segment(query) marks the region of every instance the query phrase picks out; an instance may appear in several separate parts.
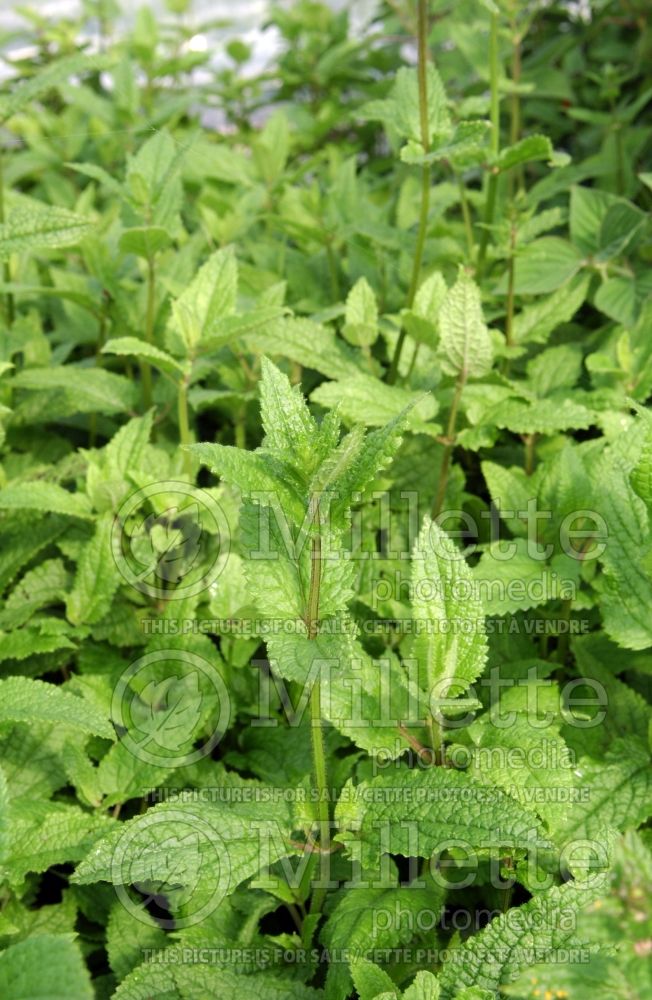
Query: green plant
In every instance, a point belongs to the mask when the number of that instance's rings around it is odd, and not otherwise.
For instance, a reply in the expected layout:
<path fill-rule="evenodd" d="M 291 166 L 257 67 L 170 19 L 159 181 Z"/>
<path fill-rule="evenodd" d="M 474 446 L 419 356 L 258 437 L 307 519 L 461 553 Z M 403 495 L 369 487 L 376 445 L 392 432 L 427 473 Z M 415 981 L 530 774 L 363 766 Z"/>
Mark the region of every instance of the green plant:
<path fill-rule="evenodd" d="M 0 995 L 200 999 L 208 996 L 348 1000 L 468 1000 L 643 997 L 650 995 L 650 672 L 652 395 L 649 150 L 650 42 L 643 3 L 593 3 L 589 21 L 563 3 L 392 0 L 368 12 L 303 1 L 269 8 L 281 51 L 260 70 L 250 43 L 183 0 L 137 12 L 132 31 L 120 34 L 117 4 L 88 1 L 78 15 L 54 21 L 33 10 L 0 43 L 12 77 L 1 97 L 0 298 Z M 85 38 L 99 30 L 102 55 L 89 55 Z"/>

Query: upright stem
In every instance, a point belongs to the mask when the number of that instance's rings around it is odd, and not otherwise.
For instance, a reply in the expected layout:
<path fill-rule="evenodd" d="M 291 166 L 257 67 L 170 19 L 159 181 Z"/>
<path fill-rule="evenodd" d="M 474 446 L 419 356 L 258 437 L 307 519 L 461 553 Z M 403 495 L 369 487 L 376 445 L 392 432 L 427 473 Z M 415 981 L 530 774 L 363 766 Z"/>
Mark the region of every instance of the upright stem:
<path fill-rule="evenodd" d="M 511 348 L 513 342 L 513 328 L 515 304 L 515 260 L 514 256 L 516 243 L 516 223 L 513 217 L 510 223 L 510 253 L 508 263 L 508 282 L 505 333 L 506 345 Z"/>
<path fill-rule="evenodd" d="M 320 678 L 317 678 L 313 685 L 310 702 L 311 710 L 311 731 L 313 766 L 315 785 L 318 795 L 317 809 L 320 832 L 320 870 L 322 886 L 316 888 L 313 895 L 311 913 L 320 914 L 326 895 L 325 885 L 330 879 L 330 821 L 327 772 L 322 719 Z M 318 633 L 319 604 L 322 566 L 322 553 L 321 536 L 319 532 L 319 498 L 310 498 L 314 516 L 313 524 L 317 526 L 317 533 L 311 538 L 311 570 L 308 600 L 305 620 L 308 630 L 308 640 L 314 640 Z"/>
<path fill-rule="evenodd" d="M 490 115 L 492 127 L 491 144 L 491 150 L 493 158 L 497 157 L 500 149 L 500 119 L 499 88 L 500 64 L 499 58 L 498 21 L 498 15 L 492 14 L 490 20 L 489 59 L 490 79 Z M 498 179 L 497 168 L 493 167 L 490 174 L 487 189 L 484 225 L 479 250 L 477 274 L 481 277 L 485 261 L 490 231 L 494 216 Z"/>
<path fill-rule="evenodd" d="M 529 476 L 533 474 L 536 462 L 536 434 L 532 433 L 524 436 L 523 440 L 525 445 L 525 449 L 524 468 L 527 475 Z"/>
<path fill-rule="evenodd" d="M 434 520 L 441 512 L 444 502 L 452 454 L 454 446 L 456 426 L 460 400 L 466 380 L 466 373 L 464 369 L 459 375 L 455 390 L 448 421 L 445 444 L 436 497 L 433 505 L 432 516 Z"/>
<path fill-rule="evenodd" d="M 418 27 L 417 31 L 418 53 L 418 64 L 417 68 L 421 141 L 424 154 L 428 153 L 430 148 L 427 68 L 428 62 L 428 31 L 427 0 L 418 0 Z M 421 169 L 421 194 L 417 236 L 407 300 L 407 308 L 412 306 L 418 287 L 421 270 L 428 221 L 431 179 L 430 164 L 424 163 Z M 387 378 L 388 384 L 395 384 L 401 356 L 407 332 L 402 328 L 398 337 Z"/>
<path fill-rule="evenodd" d="M 149 257 L 147 261 L 147 289 L 145 327 L 145 339 L 148 344 L 154 344 L 155 297 L 156 291 L 156 278 L 154 257 Z M 152 383 L 151 368 L 148 362 L 142 361 L 141 366 L 141 372 L 143 387 L 143 403 L 145 411 L 150 410 L 152 403 Z"/>
<path fill-rule="evenodd" d="M 188 477 L 192 479 L 192 458 L 190 452 L 186 450 L 188 445 L 191 443 L 188 407 L 188 379 L 184 375 L 178 384 L 177 403 L 179 437 L 180 443 L 183 447 L 183 460 L 184 472 Z"/>
<path fill-rule="evenodd" d="M 3 153 L 0 147 L 0 224 L 5 223 L 4 192 L 4 174 Z M 15 315 L 13 294 L 9 291 L 5 294 L 5 315 L 8 327 L 12 327 L 14 321 Z M 6 284 L 11 284 L 11 270 L 9 260 L 3 260 L 3 279 Z"/>

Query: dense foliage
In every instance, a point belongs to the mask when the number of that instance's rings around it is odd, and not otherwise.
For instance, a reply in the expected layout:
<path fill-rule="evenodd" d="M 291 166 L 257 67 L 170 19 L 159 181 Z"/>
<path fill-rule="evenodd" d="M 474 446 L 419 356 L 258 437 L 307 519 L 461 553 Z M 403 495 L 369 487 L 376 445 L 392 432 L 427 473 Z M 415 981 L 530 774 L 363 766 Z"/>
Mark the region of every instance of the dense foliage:
<path fill-rule="evenodd" d="M 117 30 L 113 0 L 85 0 L 80 18 L 53 21 L 34 8 L 1 41 L 11 76 L 0 99 L 0 449 L 0 996 L 10 998 L 341 1000 L 643 999 L 652 996 L 650 689 L 652 667 L 652 329 L 650 121 L 652 46 L 646 1 L 573 3 L 528 0 L 398 0 L 335 11 L 313 0 L 278 3 L 268 15 L 282 45 L 274 65 L 256 70 L 247 43 L 174 0 L 162 17 L 143 6 L 129 31 Z"/>

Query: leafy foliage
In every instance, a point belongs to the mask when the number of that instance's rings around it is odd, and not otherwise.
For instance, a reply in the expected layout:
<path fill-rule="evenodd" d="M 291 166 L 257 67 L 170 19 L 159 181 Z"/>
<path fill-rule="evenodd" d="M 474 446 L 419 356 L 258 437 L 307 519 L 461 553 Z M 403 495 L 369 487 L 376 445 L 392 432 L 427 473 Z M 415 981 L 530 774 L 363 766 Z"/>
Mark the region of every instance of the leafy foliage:
<path fill-rule="evenodd" d="M 18 6 L 2 34 L 0 244 L 0 995 L 15 998 L 394 1000 L 648 998 L 652 895 L 650 729 L 652 562 L 652 281 L 650 277 L 650 46 L 643 0 L 614 4 L 392 1 L 373 4 L 299 2 L 262 5 L 276 44 L 262 53 L 240 9 L 175 0 L 130 11 L 116 0 L 85 0 L 61 18 Z"/>

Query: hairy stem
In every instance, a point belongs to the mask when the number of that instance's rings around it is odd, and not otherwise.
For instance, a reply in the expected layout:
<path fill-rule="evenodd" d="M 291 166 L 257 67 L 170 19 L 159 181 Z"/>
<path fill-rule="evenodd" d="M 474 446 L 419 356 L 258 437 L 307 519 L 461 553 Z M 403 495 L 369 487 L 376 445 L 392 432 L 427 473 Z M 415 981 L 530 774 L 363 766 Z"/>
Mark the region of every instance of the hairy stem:
<path fill-rule="evenodd" d="M 446 440 L 436 496 L 433 504 L 432 515 L 434 520 L 441 512 L 444 502 L 450 468 L 450 464 L 455 441 L 455 435 L 459 405 L 466 380 L 466 373 L 463 369 L 458 378 L 451 406 L 446 434 Z"/>
<path fill-rule="evenodd" d="M 524 466 L 525 471 L 528 476 L 533 474 L 536 462 L 536 434 L 529 434 L 524 436 L 525 451 Z"/>
<path fill-rule="evenodd" d="M 186 376 L 183 376 L 178 385 L 177 398 L 177 406 L 179 437 L 180 444 L 183 448 L 183 464 L 184 472 L 192 481 L 192 457 L 189 451 L 185 450 L 191 443 L 188 404 L 188 380 Z"/>
<path fill-rule="evenodd" d="M 492 127 L 491 142 L 491 153 L 494 158 L 498 156 L 500 149 L 500 119 L 499 86 L 500 67 L 498 33 L 498 15 L 492 14 L 490 20 L 489 61 L 490 77 L 490 115 Z M 497 169 L 493 167 L 488 180 L 484 224 L 480 244 L 477 269 L 478 279 L 481 277 L 486 257 L 490 231 L 494 216 L 497 190 L 498 176 Z"/>
<path fill-rule="evenodd" d="M 4 175 L 3 152 L 0 147 L 0 224 L 4 224 L 5 220 L 4 193 Z M 12 292 L 8 291 L 5 295 L 5 316 L 7 324 L 10 328 L 13 324 L 15 316 L 14 300 Z M 3 281 L 7 284 L 11 284 L 11 271 L 9 259 L 3 260 Z"/>
<path fill-rule="evenodd" d="M 312 900 L 311 913 L 320 913 L 326 896 L 325 884 L 329 881 L 330 871 L 330 820 L 328 796 L 328 786 L 321 703 L 320 679 L 318 677 L 313 684 L 310 701 L 311 711 L 311 731 L 313 766 L 315 786 L 318 794 L 318 804 L 317 808 L 320 832 L 320 872 L 322 885 L 315 889 Z M 311 540 L 311 570 L 307 608 L 305 617 L 309 640 L 314 640 L 318 633 L 319 604 L 321 580 L 321 554 L 322 550 L 321 539 L 318 528 L 319 522 L 319 498 L 311 498 L 314 519 L 312 523 L 318 527 Z"/>
<path fill-rule="evenodd" d="M 427 0 L 418 0 L 418 27 L 417 31 L 418 53 L 418 84 L 421 144 L 426 155 L 430 151 L 427 75 L 428 53 L 427 43 L 428 33 Z M 412 266 L 411 278 L 407 298 L 407 308 L 412 306 L 418 287 L 421 270 L 428 221 L 431 178 L 430 165 L 426 163 L 421 168 L 421 194 L 417 236 Z M 407 332 L 402 328 L 398 336 L 387 379 L 388 384 L 395 384 L 397 377 L 400 360 Z"/>
<path fill-rule="evenodd" d="M 467 244 L 469 259 L 469 263 L 472 264 L 475 256 L 475 244 L 470 209 L 465 187 L 461 177 L 457 178 L 460 197 L 460 202 Z"/>
<path fill-rule="evenodd" d="M 147 281 L 145 327 L 145 339 L 148 344 L 154 344 L 155 297 L 156 291 L 156 275 L 154 258 L 150 257 L 147 261 Z M 143 405 L 146 412 L 152 405 L 152 382 L 151 367 L 147 361 L 141 361 L 141 373 L 143 388 Z"/>

